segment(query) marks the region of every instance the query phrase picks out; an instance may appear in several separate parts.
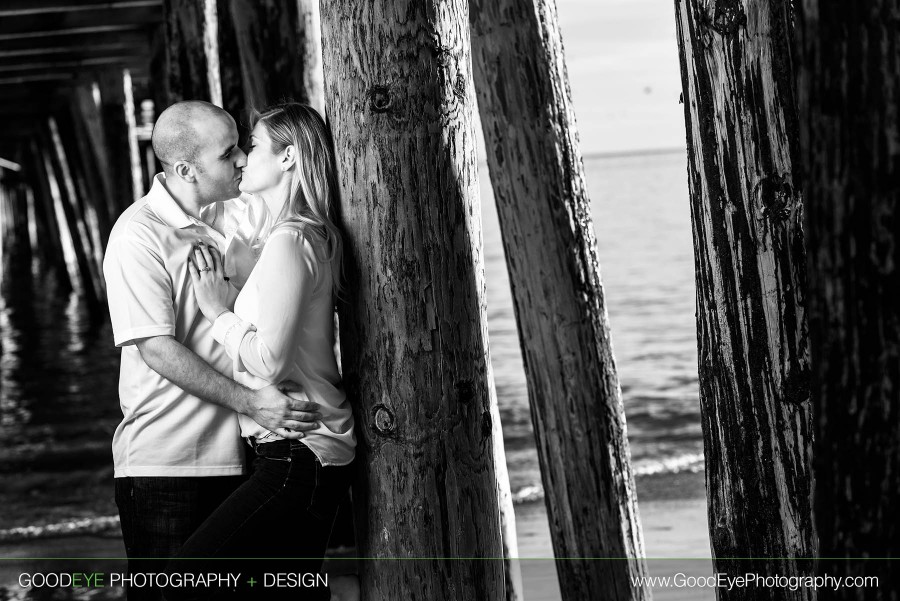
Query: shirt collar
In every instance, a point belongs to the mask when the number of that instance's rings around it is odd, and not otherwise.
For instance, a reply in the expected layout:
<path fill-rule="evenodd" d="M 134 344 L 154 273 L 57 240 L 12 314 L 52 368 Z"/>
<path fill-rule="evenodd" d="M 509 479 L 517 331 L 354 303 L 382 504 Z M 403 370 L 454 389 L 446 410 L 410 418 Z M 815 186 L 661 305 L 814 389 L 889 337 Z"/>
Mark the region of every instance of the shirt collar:
<path fill-rule="evenodd" d="M 156 215 L 168 225 L 174 228 L 184 228 L 201 222 L 185 213 L 168 191 L 163 183 L 165 179 L 165 174 L 159 173 L 154 178 L 152 186 L 147 195 L 147 202 Z"/>

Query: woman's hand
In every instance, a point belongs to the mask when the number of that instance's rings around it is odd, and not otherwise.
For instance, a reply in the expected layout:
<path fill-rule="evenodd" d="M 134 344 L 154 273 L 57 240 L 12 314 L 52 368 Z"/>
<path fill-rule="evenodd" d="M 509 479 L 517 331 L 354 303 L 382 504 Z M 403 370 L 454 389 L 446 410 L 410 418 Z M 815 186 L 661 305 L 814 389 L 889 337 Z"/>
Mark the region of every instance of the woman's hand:
<path fill-rule="evenodd" d="M 188 258 L 188 268 L 200 310 L 212 324 L 220 314 L 228 310 L 226 304 L 230 291 L 230 285 L 225 279 L 223 261 L 217 250 L 200 242 L 193 249 Z"/>

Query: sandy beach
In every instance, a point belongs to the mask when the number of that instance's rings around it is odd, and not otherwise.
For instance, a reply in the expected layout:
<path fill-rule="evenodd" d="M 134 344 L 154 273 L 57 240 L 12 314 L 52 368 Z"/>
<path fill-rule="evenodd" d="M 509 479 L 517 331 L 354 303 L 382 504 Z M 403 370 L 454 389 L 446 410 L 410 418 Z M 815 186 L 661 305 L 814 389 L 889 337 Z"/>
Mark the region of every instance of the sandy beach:
<path fill-rule="evenodd" d="M 689 576 L 707 576 L 712 574 L 705 499 L 694 496 L 690 498 L 676 498 L 641 502 L 639 508 L 643 528 L 649 577 L 674 577 L 677 573 Z M 517 508 L 517 528 L 520 557 L 525 558 L 545 558 L 554 556 L 544 504 L 531 504 Z M 561 597 L 554 560 L 545 559 L 522 559 L 523 582 L 526 601 L 560 601 Z M 716 599 L 712 589 L 682 588 L 654 586 L 651 590 L 655 601 L 703 601 Z"/>
<path fill-rule="evenodd" d="M 669 498 L 640 502 L 640 509 L 650 576 L 705 575 L 712 573 L 706 521 L 705 499 L 696 495 L 698 480 L 702 482 L 702 475 L 692 474 L 675 489 L 678 493 Z M 117 531 L 113 530 L 99 535 L 44 538 L 0 545 L 0 599 L 36 599 L 18 586 L 18 577 L 24 572 L 122 571 L 124 551 Z M 544 503 L 525 503 L 516 507 L 517 530 L 526 601 L 557 601 L 561 600 L 553 554 L 549 528 Z M 653 587 L 653 599 L 665 601 L 700 601 L 715 598 L 712 590 Z M 110 588 L 103 590 L 84 589 L 68 596 L 53 595 L 53 599 L 123 599 L 121 589 Z M 352 562 L 331 561 L 329 569 L 333 574 L 352 568 Z"/>

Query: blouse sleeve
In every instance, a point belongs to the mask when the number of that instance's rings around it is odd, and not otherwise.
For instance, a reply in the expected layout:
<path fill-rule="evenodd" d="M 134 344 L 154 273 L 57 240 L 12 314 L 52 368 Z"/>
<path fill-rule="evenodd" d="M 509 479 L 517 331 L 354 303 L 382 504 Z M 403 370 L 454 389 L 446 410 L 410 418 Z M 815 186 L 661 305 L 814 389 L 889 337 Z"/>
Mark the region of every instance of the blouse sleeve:
<path fill-rule="evenodd" d="M 300 332 L 301 318 L 312 296 L 316 283 L 317 269 L 315 252 L 303 235 L 295 231 L 273 233 L 266 243 L 255 269 L 258 273 L 255 279 L 256 296 L 260 305 L 256 322 L 251 324 L 230 311 L 218 316 L 213 327 L 213 337 L 225 347 L 234 364 L 235 371 L 245 371 L 272 383 L 280 383 L 291 370 Z"/>

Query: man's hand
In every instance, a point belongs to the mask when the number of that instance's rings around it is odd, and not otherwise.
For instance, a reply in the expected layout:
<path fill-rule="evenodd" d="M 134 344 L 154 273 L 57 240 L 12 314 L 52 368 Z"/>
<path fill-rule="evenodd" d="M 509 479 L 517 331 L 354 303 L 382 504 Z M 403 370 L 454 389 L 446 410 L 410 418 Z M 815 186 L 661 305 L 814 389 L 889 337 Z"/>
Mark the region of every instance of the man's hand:
<path fill-rule="evenodd" d="M 293 398 L 286 393 L 297 395 L 303 390 L 291 381 L 257 390 L 250 390 L 216 371 L 197 355 L 169 336 L 157 336 L 134 341 L 140 353 L 149 367 L 173 383 L 194 396 L 247 415 L 263 426 L 284 438 L 297 439 L 304 437 L 304 432 L 318 427 L 316 420 L 321 419 L 321 414 L 317 413 L 318 404 L 299 398 Z"/>
<path fill-rule="evenodd" d="M 286 439 L 299 439 L 305 437 L 305 432 L 319 427 L 317 420 L 321 419 L 321 414 L 317 412 L 319 405 L 311 401 L 289 396 L 285 393 L 291 392 L 295 394 L 301 392 L 301 388 L 293 382 L 285 382 L 277 385 L 271 385 L 255 391 L 245 414 L 260 425 Z"/>

